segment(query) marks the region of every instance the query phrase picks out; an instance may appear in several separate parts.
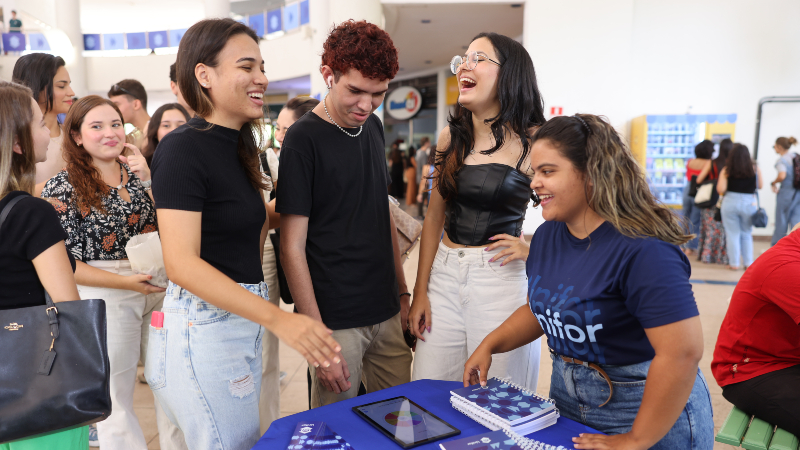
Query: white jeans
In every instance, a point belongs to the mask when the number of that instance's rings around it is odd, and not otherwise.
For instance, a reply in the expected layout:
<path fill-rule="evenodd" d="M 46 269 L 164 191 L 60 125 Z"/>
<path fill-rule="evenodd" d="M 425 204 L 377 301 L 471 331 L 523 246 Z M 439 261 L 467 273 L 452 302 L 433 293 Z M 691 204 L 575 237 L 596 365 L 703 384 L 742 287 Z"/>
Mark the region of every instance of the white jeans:
<path fill-rule="evenodd" d="M 280 410 L 280 381 L 279 346 L 278 338 L 268 330 L 266 330 L 262 342 L 262 379 L 259 404 L 260 431 L 262 435 L 266 432 L 272 422 L 279 418 Z M 280 292 L 277 273 L 276 259 L 273 245 L 268 235 L 264 247 L 262 267 L 265 282 L 268 288 L 269 301 L 278 307 L 280 299 Z"/>
<path fill-rule="evenodd" d="M 165 293 L 159 293 L 146 295 L 133 291 L 85 286 L 79 285 L 78 289 L 81 299 L 104 299 L 106 304 L 107 324 L 107 342 L 111 374 L 110 379 L 110 392 L 112 403 L 112 414 L 105 420 L 97 424 L 99 442 L 103 448 L 145 450 L 147 445 L 133 406 L 133 396 L 139 359 L 146 360 L 146 351 L 148 334 L 147 330 L 153 310 L 160 311 Z M 171 423 L 156 400 L 155 406 L 160 445 L 163 450 L 186 450 L 183 435 L 179 429 Z M 133 275 L 129 260 L 118 261 L 88 261 L 90 266 L 125 276 Z"/>
<path fill-rule="evenodd" d="M 499 326 L 515 311 L 527 301 L 527 280 L 524 261 L 516 260 L 500 267 L 502 261 L 488 262 L 491 258 L 506 247 L 488 252 L 481 248 L 450 249 L 441 242 L 432 267 L 428 289 L 428 295 L 432 312 L 431 332 L 424 332 L 426 341 L 418 340 L 416 350 L 412 379 L 430 379 L 462 381 L 465 362 L 485 337 Z M 532 343 L 510 352 L 494 355 L 488 377 L 510 378 L 516 383 L 535 391 L 537 386 L 541 346 L 537 339 Z"/>

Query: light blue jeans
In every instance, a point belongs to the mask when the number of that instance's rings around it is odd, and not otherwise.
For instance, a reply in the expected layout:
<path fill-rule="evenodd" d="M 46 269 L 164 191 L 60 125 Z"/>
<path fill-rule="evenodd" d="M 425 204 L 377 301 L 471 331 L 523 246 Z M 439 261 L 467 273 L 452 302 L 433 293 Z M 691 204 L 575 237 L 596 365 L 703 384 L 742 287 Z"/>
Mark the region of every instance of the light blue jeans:
<path fill-rule="evenodd" d="M 800 220 L 800 193 L 789 186 L 785 187 L 782 186 L 776 197 L 775 224 L 775 228 L 771 243 L 771 245 L 775 245 L 777 241 L 787 235 L 787 230 L 793 228 Z"/>
<path fill-rule="evenodd" d="M 614 388 L 612 398 L 608 404 L 598 407 L 608 399 L 608 385 L 604 378 L 595 370 L 581 365 L 564 362 L 561 358 L 550 354 L 553 361 L 550 396 L 555 401 L 561 415 L 591 427 L 606 434 L 621 434 L 630 431 L 641 404 L 647 375 L 651 361 L 624 366 L 602 365 L 611 380 Z M 702 372 L 698 369 L 693 388 L 687 403 L 676 422 L 670 430 L 651 450 L 711 450 L 714 445 L 714 428 L 712 408 L 709 389 Z"/>
<path fill-rule="evenodd" d="M 701 220 L 701 215 L 702 209 L 695 205 L 694 198 L 689 196 L 690 185 L 688 183 L 683 190 L 683 214 L 690 226 L 688 232 L 697 236 L 683 246 L 687 249 L 697 250 L 698 248 Z"/>
<path fill-rule="evenodd" d="M 210 304 L 170 282 L 163 304 L 164 320 L 163 328 L 157 329 L 151 326 L 145 371 L 148 382 L 170 420 L 183 431 L 188 449 L 231 450 L 250 449 L 259 440 L 259 400 L 262 356 L 261 342 L 265 331 L 262 326 Z M 268 295 L 266 283 L 256 284 L 240 284 L 243 288 L 266 299 Z"/>
<path fill-rule="evenodd" d="M 756 194 L 747 194 L 732 192 L 726 192 L 722 201 L 721 211 L 722 221 L 726 236 L 726 248 L 730 266 L 739 268 L 741 256 L 745 267 L 749 267 L 753 262 L 754 258 L 753 253 L 752 218 L 758 208 Z"/>

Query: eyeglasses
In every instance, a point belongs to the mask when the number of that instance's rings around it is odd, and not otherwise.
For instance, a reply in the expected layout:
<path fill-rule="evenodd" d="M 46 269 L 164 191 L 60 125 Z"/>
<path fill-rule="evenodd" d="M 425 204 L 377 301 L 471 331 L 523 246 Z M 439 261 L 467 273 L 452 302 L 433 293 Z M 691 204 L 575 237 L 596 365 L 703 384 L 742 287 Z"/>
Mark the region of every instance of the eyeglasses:
<path fill-rule="evenodd" d="M 473 50 L 464 56 L 457 55 L 453 57 L 450 63 L 450 67 L 453 74 L 458 74 L 461 70 L 461 66 L 464 64 L 467 70 L 474 70 L 478 62 L 483 61 L 489 61 L 499 66 L 503 66 L 498 62 L 493 60 L 483 53 L 479 53 Z"/>
<path fill-rule="evenodd" d="M 116 84 L 112 86 L 111 90 L 112 92 L 121 91 L 126 94 L 129 95 L 138 100 L 140 100 L 138 96 L 132 93 L 118 84 Z"/>

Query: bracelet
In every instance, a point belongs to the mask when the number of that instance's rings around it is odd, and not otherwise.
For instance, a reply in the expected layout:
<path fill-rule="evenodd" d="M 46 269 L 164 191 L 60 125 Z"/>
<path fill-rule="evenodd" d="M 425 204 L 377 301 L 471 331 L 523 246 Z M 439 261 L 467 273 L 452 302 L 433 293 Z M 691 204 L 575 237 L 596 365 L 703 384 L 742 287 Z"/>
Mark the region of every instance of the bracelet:
<path fill-rule="evenodd" d="M 411 296 L 411 293 L 409 292 L 406 292 L 399 294 L 399 297 L 401 297 L 405 295 Z"/>

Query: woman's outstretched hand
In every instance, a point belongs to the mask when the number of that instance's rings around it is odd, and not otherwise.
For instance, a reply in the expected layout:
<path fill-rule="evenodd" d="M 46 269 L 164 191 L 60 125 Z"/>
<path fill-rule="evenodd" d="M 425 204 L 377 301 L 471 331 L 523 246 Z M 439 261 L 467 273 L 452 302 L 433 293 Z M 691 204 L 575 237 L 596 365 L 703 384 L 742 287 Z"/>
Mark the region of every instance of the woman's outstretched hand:
<path fill-rule="evenodd" d="M 574 449 L 614 450 L 635 450 L 646 449 L 650 445 L 644 445 L 638 442 L 630 432 L 628 433 L 614 435 L 582 434 L 578 437 L 573 438 L 574 445 Z"/>
<path fill-rule="evenodd" d="M 486 385 L 488 377 L 488 371 L 492 362 L 492 354 L 491 350 L 480 344 L 477 349 L 473 353 L 466 362 L 463 377 L 464 387 L 477 384 L 484 386 Z"/>
<path fill-rule="evenodd" d="M 491 251 L 501 247 L 507 247 L 492 258 L 489 262 L 497 261 L 505 257 L 500 266 L 504 266 L 514 260 L 519 260 L 526 261 L 530 250 L 530 246 L 525 240 L 522 232 L 518 238 L 507 234 L 499 234 L 488 239 L 495 241 L 484 250 Z"/>
<path fill-rule="evenodd" d="M 425 341 L 423 334 L 426 330 L 430 334 L 432 321 L 432 316 L 430 302 L 427 295 L 419 294 L 421 295 L 415 295 L 409 311 L 408 320 L 409 329 L 414 336 L 418 339 Z"/>
<path fill-rule="evenodd" d="M 316 367 L 322 366 L 326 368 L 341 361 L 337 354 L 341 351 L 341 346 L 331 337 L 332 331 L 322 323 L 305 315 L 285 312 L 281 311 L 281 316 L 275 322 L 275 326 L 270 330 L 280 339 L 299 352 L 308 362 Z"/>

